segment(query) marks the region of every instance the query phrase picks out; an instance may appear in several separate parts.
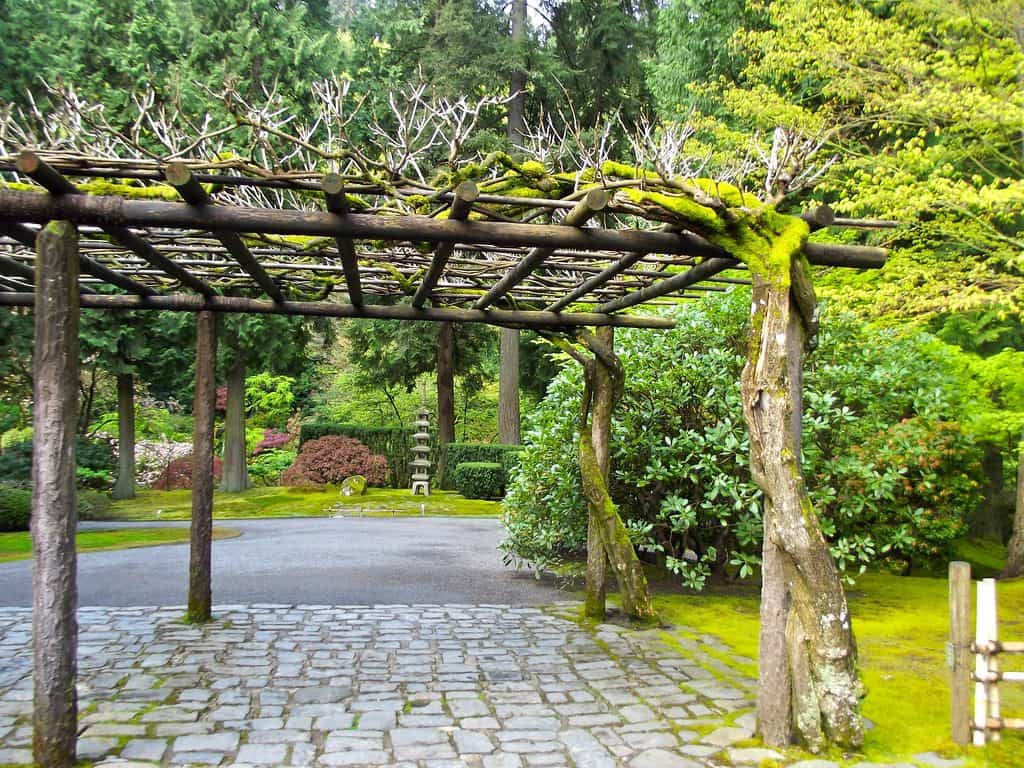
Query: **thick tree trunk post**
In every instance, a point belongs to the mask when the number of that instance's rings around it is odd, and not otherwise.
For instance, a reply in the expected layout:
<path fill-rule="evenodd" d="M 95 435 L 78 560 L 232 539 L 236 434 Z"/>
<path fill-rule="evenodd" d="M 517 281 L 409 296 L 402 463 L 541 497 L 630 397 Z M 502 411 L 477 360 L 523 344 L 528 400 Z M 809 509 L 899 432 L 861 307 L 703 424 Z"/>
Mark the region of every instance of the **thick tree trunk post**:
<path fill-rule="evenodd" d="M 970 645 L 972 637 L 971 626 L 971 571 L 969 563 L 956 561 L 949 564 L 950 643 L 952 654 L 952 663 L 950 672 L 951 716 L 951 736 L 955 744 L 965 745 L 971 741 L 970 717 L 971 693 Z"/>
<path fill-rule="evenodd" d="M 510 29 L 514 52 L 513 70 L 510 74 L 510 80 L 507 133 L 510 144 L 514 147 L 522 147 L 525 134 L 525 92 L 527 81 L 527 75 L 523 68 L 523 46 L 526 36 L 527 14 L 527 0 L 512 0 L 511 7 Z"/>
<path fill-rule="evenodd" d="M 803 354 L 804 323 L 793 323 L 790 285 L 770 283 L 755 277 L 751 345 L 742 378 L 744 412 L 750 433 L 752 474 L 765 496 L 764 526 L 766 539 L 778 548 L 789 589 L 791 604 L 787 640 L 795 737 L 814 751 L 822 748 L 826 741 L 843 746 L 857 747 L 864 738 L 858 708 L 862 688 L 856 675 L 856 654 L 848 606 L 838 573 L 805 488 L 795 440 L 789 370 Z M 759 703 L 771 694 L 767 680 L 760 680 Z"/>
<path fill-rule="evenodd" d="M 75 487 L 75 438 L 78 413 L 79 375 L 78 234 L 72 223 L 62 221 L 49 223 L 37 235 L 35 327 L 33 368 L 34 380 L 34 433 L 31 529 L 34 550 L 33 575 L 33 647 L 34 679 L 33 757 L 36 765 L 46 768 L 67 768 L 75 763 L 77 732 L 76 660 L 77 648 L 77 589 L 75 535 L 77 523 Z"/>
<path fill-rule="evenodd" d="M 500 333 L 499 403 L 498 431 L 500 443 L 518 445 L 521 441 L 520 392 L 519 370 L 520 348 L 520 331 L 516 329 L 501 328 Z"/>
<path fill-rule="evenodd" d="M 129 373 L 117 374 L 118 410 L 118 428 L 119 432 L 118 443 L 118 476 L 112 491 L 112 499 L 131 499 L 135 497 L 135 417 L 133 375 Z"/>
<path fill-rule="evenodd" d="M 1006 566 L 1000 574 L 1001 578 L 1012 578 L 1024 575 L 1024 435 L 1022 435 L 1018 460 L 1018 468 L 1016 488 L 1015 509 L 1012 534 L 1008 546 L 1008 554 Z"/>
<path fill-rule="evenodd" d="M 452 323 L 444 322 L 439 324 L 437 346 L 436 376 L 437 380 L 438 435 L 439 451 L 437 474 L 441 484 L 447 488 L 447 444 L 455 440 L 454 375 L 453 353 L 454 349 L 454 327 Z"/>
<path fill-rule="evenodd" d="M 252 487 L 246 465 L 245 390 L 246 364 L 236 345 L 235 356 L 228 371 L 224 439 L 224 455 L 222 471 L 221 490 L 228 492 L 240 492 Z"/>
<path fill-rule="evenodd" d="M 760 737 L 768 746 L 787 746 L 792 738 L 792 707 L 789 693 L 792 687 L 787 639 L 787 628 L 790 609 L 789 592 L 782 560 L 782 551 L 770 537 L 764 535 L 762 555 L 762 584 L 760 609 L 759 664 L 759 682 L 757 712 L 757 726 Z M 803 374 L 803 354 L 790 356 L 787 362 L 789 396 L 792 404 L 790 427 L 793 437 L 794 452 L 798 462 L 802 458 Z M 791 315 L 790 326 L 794 334 L 803 334 L 800 317 L 794 310 Z"/>
<path fill-rule="evenodd" d="M 614 383 L 609 368 L 596 357 L 594 368 L 594 399 L 591 418 L 591 437 L 598 466 L 607 488 L 610 475 L 611 416 L 614 405 Z M 607 556 L 602 541 L 599 522 L 593 514 L 588 514 L 587 543 L 587 561 L 584 612 L 587 617 L 604 620 L 606 611 Z M 611 328 L 595 330 L 597 338 L 614 350 L 614 332 Z M 612 396 L 603 396 L 606 391 Z"/>
<path fill-rule="evenodd" d="M 211 579 L 213 498 L 214 486 L 214 414 L 216 402 L 216 348 L 217 344 L 216 315 L 206 310 L 197 314 L 196 341 L 192 488 L 192 510 L 188 607 L 187 620 L 194 623 L 209 621 L 211 617 L 212 593 Z"/>

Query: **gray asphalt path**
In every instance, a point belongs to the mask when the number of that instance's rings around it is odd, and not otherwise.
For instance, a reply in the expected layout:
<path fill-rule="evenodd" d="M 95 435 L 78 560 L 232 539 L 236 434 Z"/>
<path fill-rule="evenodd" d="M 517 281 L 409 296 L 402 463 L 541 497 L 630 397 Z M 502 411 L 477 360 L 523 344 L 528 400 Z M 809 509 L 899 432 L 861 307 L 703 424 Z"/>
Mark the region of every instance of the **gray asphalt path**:
<path fill-rule="evenodd" d="M 536 581 L 530 571 L 504 568 L 497 546 L 505 534 L 501 521 L 494 519 L 420 517 L 392 518 L 357 518 L 350 517 L 216 521 L 216 525 L 242 531 L 241 537 L 213 542 L 213 592 L 215 604 L 262 603 L 304 604 L 410 604 L 414 603 L 543 604 L 567 597 L 551 585 Z M 78 562 L 80 605 L 87 606 L 184 605 L 186 598 L 189 546 L 180 544 L 105 552 L 81 553 Z M 31 606 L 31 560 L 0 564 L 0 606 Z M 133 524 L 102 524 L 89 527 L 121 527 Z"/>

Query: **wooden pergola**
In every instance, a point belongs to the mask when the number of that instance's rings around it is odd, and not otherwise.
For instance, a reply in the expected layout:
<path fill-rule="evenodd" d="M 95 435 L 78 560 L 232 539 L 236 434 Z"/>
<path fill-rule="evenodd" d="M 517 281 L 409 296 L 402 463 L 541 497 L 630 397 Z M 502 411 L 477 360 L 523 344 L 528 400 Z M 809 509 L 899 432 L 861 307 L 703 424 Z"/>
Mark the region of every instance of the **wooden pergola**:
<path fill-rule="evenodd" d="M 198 313 L 189 616 L 202 621 L 210 616 L 215 330 L 215 313 L 270 313 L 326 317 L 469 322 L 570 333 L 584 326 L 671 328 L 670 318 L 633 314 L 635 307 L 695 298 L 752 281 L 743 262 L 704 233 L 636 203 L 647 179 L 594 178 L 571 186 L 567 194 L 531 197 L 488 193 L 489 179 L 463 179 L 447 186 L 411 188 L 330 173 L 298 172 L 252 173 L 226 163 L 92 158 L 67 152 L 26 151 L 0 160 L 0 306 L 35 306 L 33 525 L 35 544 L 34 580 L 35 756 L 41 766 L 64 766 L 73 762 L 76 736 L 75 675 L 77 598 L 74 539 L 76 525 L 74 444 L 78 371 L 78 318 L 80 310 L 172 310 Z M 802 250 L 810 265 L 876 269 L 885 263 L 884 249 L 809 243 Z M 802 214 L 812 230 L 828 226 L 883 226 L 887 223 L 837 220 L 826 207 Z"/>

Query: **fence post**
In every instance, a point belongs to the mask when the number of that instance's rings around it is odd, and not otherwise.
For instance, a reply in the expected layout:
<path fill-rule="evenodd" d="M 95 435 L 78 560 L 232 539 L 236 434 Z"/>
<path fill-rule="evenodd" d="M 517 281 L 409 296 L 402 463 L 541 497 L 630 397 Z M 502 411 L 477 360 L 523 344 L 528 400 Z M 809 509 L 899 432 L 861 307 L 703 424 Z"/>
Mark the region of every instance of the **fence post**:
<path fill-rule="evenodd" d="M 985 653 L 988 640 L 986 635 L 987 623 L 986 615 L 988 607 L 986 596 L 986 588 L 983 580 L 977 583 L 976 625 L 975 640 L 975 684 L 973 730 L 973 745 L 982 746 L 987 743 L 988 730 L 987 726 L 988 708 L 987 695 L 988 691 L 987 674 L 987 663 Z"/>
<path fill-rule="evenodd" d="M 988 678 L 993 681 L 990 685 L 988 693 L 988 717 L 997 722 L 1001 721 L 999 681 L 999 654 L 992 652 L 986 656 Z M 986 613 L 988 624 L 986 632 L 990 645 L 995 646 L 998 640 L 996 580 L 991 578 L 984 580 L 987 590 L 988 609 Z M 1001 740 L 1001 730 L 994 730 L 989 737 L 991 741 L 996 742 Z"/>
<path fill-rule="evenodd" d="M 955 744 L 965 745 L 970 742 L 970 643 L 971 596 L 970 591 L 971 569 L 968 563 L 959 561 L 949 563 L 950 648 L 951 716 L 952 738 Z"/>

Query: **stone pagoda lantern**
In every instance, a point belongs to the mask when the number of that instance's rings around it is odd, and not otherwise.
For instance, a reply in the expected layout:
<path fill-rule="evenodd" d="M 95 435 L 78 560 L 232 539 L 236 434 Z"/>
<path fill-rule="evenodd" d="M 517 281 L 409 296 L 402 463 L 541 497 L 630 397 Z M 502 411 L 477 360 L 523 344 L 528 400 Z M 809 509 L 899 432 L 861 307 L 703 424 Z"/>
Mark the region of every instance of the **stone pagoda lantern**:
<path fill-rule="evenodd" d="M 414 422 L 415 431 L 413 437 L 415 443 L 412 448 L 413 459 L 410 463 L 412 470 L 412 494 L 416 496 L 421 490 L 424 496 L 429 496 L 429 469 L 431 465 L 429 458 L 430 450 L 430 436 L 429 429 L 430 425 L 429 412 L 425 407 L 421 407 Z"/>

